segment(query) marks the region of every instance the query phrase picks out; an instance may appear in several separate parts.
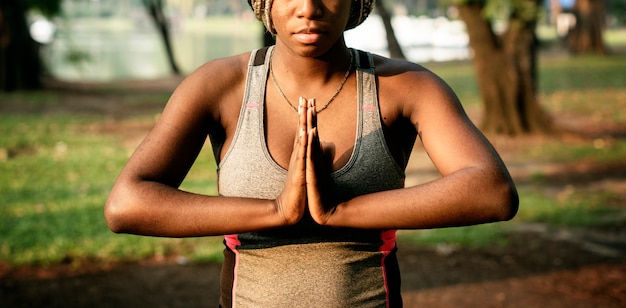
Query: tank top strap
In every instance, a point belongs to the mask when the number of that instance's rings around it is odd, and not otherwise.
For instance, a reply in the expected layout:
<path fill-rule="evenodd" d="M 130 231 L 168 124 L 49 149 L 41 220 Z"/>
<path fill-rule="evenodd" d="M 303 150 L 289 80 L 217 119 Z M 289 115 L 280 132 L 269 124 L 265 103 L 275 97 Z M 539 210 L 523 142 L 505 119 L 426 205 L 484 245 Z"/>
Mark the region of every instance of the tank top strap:
<path fill-rule="evenodd" d="M 273 48 L 273 46 L 269 47 L 266 47 L 253 51 L 250 58 L 248 66 L 248 71 L 246 85 L 246 91 L 244 94 L 244 104 L 243 108 L 247 107 L 246 103 L 254 102 L 254 105 L 258 104 L 262 106 L 265 95 L 265 86 L 267 79 L 270 57 L 267 55 L 270 55 Z"/>
<path fill-rule="evenodd" d="M 361 128 L 360 136 L 365 136 L 373 132 L 381 129 L 376 80 L 375 72 L 375 68 L 372 55 L 368 52 L 360 50 L 353 50 L 356 61 L 357 90 L 359 109 L 359 117 Z"/>
<path fill-rule="evenodd" d="M 257 150 L 262 150 L 261 144 L 264 133 L 263 120 L 265 87 L 268 71 L 268 65 L 265 64 L 270 59 L 266 56 L 271 48 L 261 48 L 252 52 L 248 65 L 246 85 L 239 117 L 238 125 L 233 140 L 232 145 L 225 155 L 223 161 L 225 161 L 232 154 L 232 150 L 242 143 Z"/>
<path fill-rule="evenodd" d="M 282 187 L 286 171 L 273 160 L 265 144 L 264 109 L 264 103 L 269 64 L 269 55 L 273 47 L 257 49 L 252 52 L 248 66 L 246 85 L 236 131 L 231 144 L 218 166 L 218 189 L 221 195 L 232 195 L 263 198 L 275 198 L 275 191 L 264 189 L 256 190 L 240 186 L 241 182 L 252 180 L 251 175 L 263 177 L 267 183 L 271 183 L 278 188 Z M 242 164 L 248 166 L 243 169 Z"/>

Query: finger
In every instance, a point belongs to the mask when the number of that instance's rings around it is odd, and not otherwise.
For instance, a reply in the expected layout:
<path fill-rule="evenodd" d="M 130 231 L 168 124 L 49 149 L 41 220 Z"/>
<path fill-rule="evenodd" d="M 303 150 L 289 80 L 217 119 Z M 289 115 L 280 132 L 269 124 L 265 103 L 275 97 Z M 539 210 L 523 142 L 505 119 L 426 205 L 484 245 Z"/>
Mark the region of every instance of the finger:
<path fill-rule="evenodd" d="M 313 128 L 317 128 L 317 114 L 316 105 L 316 101 L 313 97 L 313 99 L 309 99 L 307 102 L 307 125 L 308 131 L 312 130 Z"/>
<path fill-rule="evenodd" d="M 316 154 L 315 151 L 317 151 L 319 147 L 318 143 L 317 132 L 317 128 L 312 128 L 307 134 L 307 156 L 313 159 Z"/>
<path fill-rule="evenodd" d="M 316 107 L 316 103 L 315 99 L 309 99 L 307 102 L 307 154 L 310 159 L 314 159 L 317 154 L 316 152 L 319 147 L 318 142 L 317 114 Z"/>
<path fill-rule="evenodd" d="M 305 144 L 306 138 L 307 124 L 306 99 L 300 96 L 298 107 L 298 129 L 297 127 L 296 137 L 294 141 L 294 148 L 299 144 Z"/>

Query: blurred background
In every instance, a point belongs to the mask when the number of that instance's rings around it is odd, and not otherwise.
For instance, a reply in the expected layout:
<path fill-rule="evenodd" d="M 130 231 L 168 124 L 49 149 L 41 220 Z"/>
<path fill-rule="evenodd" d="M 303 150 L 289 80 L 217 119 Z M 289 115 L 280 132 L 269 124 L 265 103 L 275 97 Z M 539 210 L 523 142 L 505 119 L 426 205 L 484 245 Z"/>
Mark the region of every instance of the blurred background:
<path fill-rule="evenodd" d="M 373 14 L 362 25 L 345 33 L 347 46 L 418 63 L 438 74 L 455 90 L 468 114 L 500 152 L 520 191 L 520 212 L 513 221 L 469 227 L 399 232 L 400 256 L 406 307 L 623 307 L 626 303 L 626 15 L 625 0 L 378 0 Z M 165 306 L 203 306 L 217 303 L 222 238 L 167 239 L 112 234 L 106 226 L 101 212 L 108 192 L 128 157 L 155 122 L 173 90 L 183 78 L 208 60 L 249 51 L 273 43 L 244 0 L 0 0 L 0 307 Z M 216 195 L 215 160 L 208 142 L 180 189 Z M 423 183 L 439 176 L 418 143 L 407 169 L 407 185 Z"/>
<path fill-rule="evenodd" d="M 156 1 L 132 0 L 119 2 L 102 0 L 86 1 L 8 1 L 4 5 L 6 14 L 25 14 L 28 30 L 34 40 L 40 44 L 40 54 L 47 72 L 53 77 L 65 80 L 92 80 L 97 81 L 134 78 L 147 79 L 168 76 L 173 72 L 167 60 L 169 52 L 174 55 L 172 60 L 182 73 L 188 73 L 209 59 L 247 51 L 259 45 L 263 26 L 257 22 L 245 1 L 208 0 L 194 1 Z M 463 60 L 470 59 L 469 40 L 465 24 L 454 1 L 418 0 L 379 0 L 378 11 L 360 27 L 346 33 L 347 42 L 351 46 L 389 56 L 389 46 L 399 44 L 401 51 L 391 50 L 391 56 L 403 57 L 416 62 Z M 572 33 L 584 32 L 590 41 L 582 49 L 604 48 L 596 44 L 617 44 L 614 33 L 623 28 L 626 5 L 621 1 L 586 1 L 603 3 L 600 9 L 581 5 L 582 9 L 596 11 L 584 12 L 575 9 L 575 0 L 527 1 L 541 6 L 530 13 L 537 24 L 537 37 L 545 44 L 571 39 Z M 505 30 L 513 1 L 485 2 L 484 10 L 496 32 Z M 29 34 L 14 28 L 21 26 L 16 19 L 14 25 L 8 26 L 14 19 L 4 17 L 5 31 L 13 31 L 12 40 L 25 39 L 15 36 Z M 595 23 L 576 23 L 576 16 L 584 13 L 599 20 Z M 563 47 L 573 51 L 579 47 L 570 44 Z M 607 37 L 593 38 L 609 30 Z M 386 28 L 385 23 L 391 23 L 392 28 Z M 169 40 L 165 46 L 162 40 Z"/>

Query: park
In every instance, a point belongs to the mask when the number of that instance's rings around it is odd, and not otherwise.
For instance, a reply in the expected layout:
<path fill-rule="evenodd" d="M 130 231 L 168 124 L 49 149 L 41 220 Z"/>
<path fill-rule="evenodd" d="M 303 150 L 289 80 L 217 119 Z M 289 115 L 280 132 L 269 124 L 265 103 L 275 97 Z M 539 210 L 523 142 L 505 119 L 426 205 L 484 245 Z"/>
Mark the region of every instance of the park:
<path fill-rule="evenodd" d="M 42 89 L 0 92 L 0 282 L 0 307 L 104 307 L 169 306 L 193 307 L 216 305 L 223 245 L 221 237 L 174 239 L 114 234 L 108 230 L 102 214 L 108 192 L 130 154 L 155 123 L 169 96 L 185 75 L 170 75 L 163 50 L 149 57 L 132 55 L 136 61 L 159 59 L 156 71 L 141 71 L 152 77 L 91 77 L 99 55 L 81 56 L 72 65 L 58 66 L 58 74 L 65 74 L 66 79 L 44 77 Z M 449 229 L 403 231 L 399 232 L 399 253 L 405 307 L 624 307 L 626 300 L 626 115 L 626 29 L 617 26 L 604 32 L 608 54 L 571 54 L 558 41 L 557 36 L 546 30 L 544 43 L 538 49 L 537 100 L 556 128 L 549 133 L 508 134 L 486 133 L 508 167 L 520 193 L 520 210 L 513 220 L 501 223 Z M 479 125 L 484 119 L 484 108 L 475 69 L 469 56 L 443 61 L 425 60 L 419 63 L 441 76 L 458 94 L 469 117 Z M 208 142 L 180 188 L 204 194 L 216 194 L 216 164 Z M 423 183 L 439 176 L 421 147 L 417 143 L 406 171 L 407 185 Z M 230 21 L 220 18 L 212 20 L 194 20 L 180 25 L 213 30 Z M 193 36 L 173 41 L 184 46 L 181 50 L 202 54 L 208 47 L 193 45 L 202 29 Z M 256 45 L 256 33 L 241 38 L 238 31 L 233 48 L 220 51 L 226 53 Z M 128 29 L 128 22 L 100 23 L 93 29 Z M 199 64 L 196 59 L 179 61 L 184 72 Z M 59 61 L 62 48 L 57 46 L 47 61 Z M 102 59 L 114 59 L 112 55 L 102 55 Z M 124 69 L 114 74 L 130 74 Z"/>

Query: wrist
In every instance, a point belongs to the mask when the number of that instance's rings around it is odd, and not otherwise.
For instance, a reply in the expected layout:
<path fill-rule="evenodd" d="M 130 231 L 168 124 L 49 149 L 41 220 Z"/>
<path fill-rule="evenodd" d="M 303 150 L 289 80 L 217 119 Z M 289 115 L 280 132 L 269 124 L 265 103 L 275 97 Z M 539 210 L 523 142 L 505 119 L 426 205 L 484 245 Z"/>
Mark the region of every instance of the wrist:
<path fill-rule="evenodd" d="M 280 201 L 278 199 L 273 201 L 273 214 L 276 218 L 277 222 L 277 226 L 290 226 L 295 224 L 300 221 L 303 215 L 303 211 L 291 210 L 287 210 L 291 207 L 286 206 Z"/>

